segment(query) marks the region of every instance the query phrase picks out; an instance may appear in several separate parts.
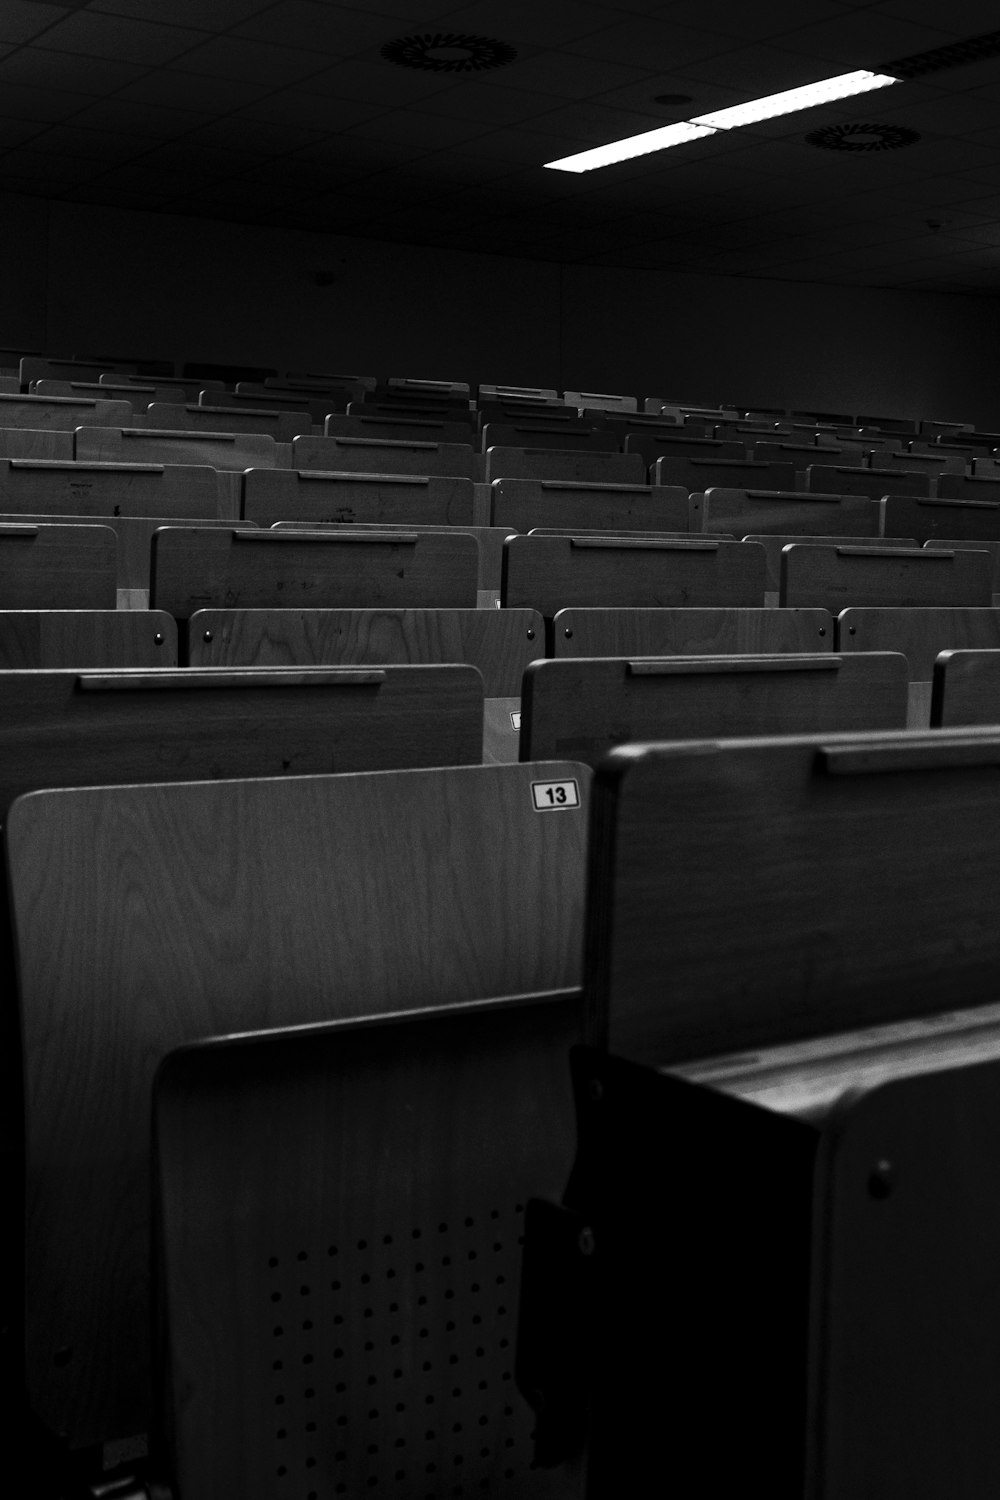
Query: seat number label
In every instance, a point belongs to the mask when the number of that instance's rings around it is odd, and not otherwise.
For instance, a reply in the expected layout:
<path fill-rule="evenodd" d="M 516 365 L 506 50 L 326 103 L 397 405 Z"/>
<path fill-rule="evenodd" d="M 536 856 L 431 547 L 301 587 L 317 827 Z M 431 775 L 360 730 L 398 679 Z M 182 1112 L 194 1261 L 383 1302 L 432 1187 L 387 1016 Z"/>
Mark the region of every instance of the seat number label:
<path fill-rule="evenodd" d="M 580 804 L 578 782 L 574 779 L 560 781 L 540 781 L 531 783 L 533 803 L 535 809 L 540 811 L 560 809 L 578 808 Z"/>

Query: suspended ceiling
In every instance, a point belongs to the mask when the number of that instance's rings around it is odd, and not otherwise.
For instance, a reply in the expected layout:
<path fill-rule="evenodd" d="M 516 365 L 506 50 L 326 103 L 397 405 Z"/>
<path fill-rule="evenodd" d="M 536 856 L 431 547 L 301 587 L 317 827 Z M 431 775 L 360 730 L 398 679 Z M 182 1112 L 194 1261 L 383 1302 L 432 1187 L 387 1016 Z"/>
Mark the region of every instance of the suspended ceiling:
<path fill-rule="evenodd" d="M 1000 55 L 931 71 L 879 94 L 786 117 L 580 176 L 546 170 L 544 162 L 590 146 L 817 79 L 938 49 L 997 29 L 1000 11 L 978 0 L 886 0 L 858 5 L 845 0 L 678 0 L 670 4 L 508 0 L 458 4 L 427 0 L 86 0 L 82 5 L 0 0 L 0 191 L 140 210 L 318 231 L 577 264 L 992 295 L 1000 294 Z M 868 151 L 819 149 L 805 138 L 825 126 L 902 126 L 920 138 L 898 149 L 880 149 L 887 133 L 836 132 Z M 419 70 L 390 61 L 381 49 L 403 38 L 445 38 L 429 58 L 453 66 Z M 517 54 L 497 67 L 462 68 L 476 53 L 455 37 L 497 40 Z"/>

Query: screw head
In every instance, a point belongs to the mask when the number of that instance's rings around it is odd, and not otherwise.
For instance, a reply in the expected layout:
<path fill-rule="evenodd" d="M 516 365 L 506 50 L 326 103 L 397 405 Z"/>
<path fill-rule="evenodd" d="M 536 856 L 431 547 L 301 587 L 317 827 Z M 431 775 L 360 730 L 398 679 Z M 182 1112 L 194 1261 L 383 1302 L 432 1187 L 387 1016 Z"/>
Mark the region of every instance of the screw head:
<path fill-rule="evenodd" d="M 850 635 L 856 635 L 856 627 L 852 626 L 849 626 L 848 629 Z"/>
<path fill-rule="evenodd" d="M 881 1159 L 874 1164 L 869 1174 L 867 1186 L 869 1195 L 879 1201 L 884 1201 L 892 1192 L 895 1180 L 895 1175 L 892 1162 L 887 1159 Z"/>
<path fill-rule="evenodd" d="M 203 634 L 202 638 L 204 643 L 211 643 L 214 637 L 212 631 L 206 630 Z"/>
<path fill-rule="evenodd" d="M 819 633 L 820 637 L 825 636 L 826 632 L 825 627 L 819 627 Z"/>
<path fill-rule="evenodd" d="M 158 645 L 162 645 L 164 642 L 164 637 L 162 633 L 157 632 L 154 636 L 154 644 Z"/>
<path fill-rule="evenodd" d="M 572 628 L 564 628 L 564 637 L 568 639 L 572 638 L 573 632 Z"/>
<path fill-rule="evenodd" d="M 536 633 L 534 629 L 527 629 L 527 638 L 534 641 Z"/>

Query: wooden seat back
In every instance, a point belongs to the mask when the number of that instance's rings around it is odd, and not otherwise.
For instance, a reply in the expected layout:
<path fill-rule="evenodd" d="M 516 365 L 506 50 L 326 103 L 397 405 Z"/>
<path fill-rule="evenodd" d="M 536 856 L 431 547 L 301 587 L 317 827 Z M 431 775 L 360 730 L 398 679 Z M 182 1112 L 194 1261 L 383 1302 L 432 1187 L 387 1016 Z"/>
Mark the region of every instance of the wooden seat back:
<path fill-rule="evenodd" d="M 244 433 L 268 435 L 277 442 L 289 443 L 297 436 L 311 433 L 312 419 L 308 411 L 301 409 L 265 409 L 230 405 L 228 393 L 224 396 L 216 395 L 210 405 L 200 400 L 196 403 L 152 402 L 146 410 L 145 425 L 159 429 Z"/>
<path fill-rule="evenodd" d="M 315 436 L 296 438 L 292 444 L 292 467 L 301 470 L 319 470 L 331 472 L 402 474 L 475 478 L 474 451 L 470 441 L 433 441 L 425 438 L 406 440 L 367 436 Z"/>
<path fill-rule="evenodd" d="M 101 609 L 66 610 L 60 609 L 0 610 L 0 667 L 4 670 L 74 668 L 145 668 L 176 667 L 178 663 L 177 625 L 172 616 L 162 611 Z"/>
<path fill-rule="evenodd" d="M 505 478 L 492 483 L 492 524 L 509 526 L 520 533 L 539 528 L 565 527 L 580 531 L 595 529 L 659 531 L 688 531 L 688 494 L 682 487 L 590 483 Z"/>
<path fill-rule="evenodd" d="M 1000 646 L 989 649 L 948 649 L 939 654 L 934 664 L 933 687 L 930 717 L 931 726 L 950 727 L 962 725 L 1000 725 Z"/>
<path fill-rule="evenodd" d="M 934 665 L 939 653 L 948 650 L 987 650 L 1000 648 L 1000 613 L 994 608 L 850 608 L 841 612 L 836 622 L 836 649 L 841 652 L 858 651 L 899 651 L 907 657 L 910 673 L 910 727 L 925 728 L 930 722 Z"/>
<path fill-rule="evenodd" d="M 532 1413 L 513 1382 L 525 1203 L 532 1195 L 558 1195 L 573 1156 L 573 1113 L 567 1053 L 582 1029 L 579 996 L 560 994 L 428 1010 L 379 1022 L 351 1022 L 192 1044 L 167 1058 L 156 1080 L 155 1124 L 165 1386 L 170 1480 L 190 1500 L 209 1500 L 233 1490 L 251 1500 L 272 1496 L 279 1466 L 325 1494 L 437 1489 L 436 1476 L 458 1479 L 465 1494 L 490 1487 L 528 1497 L 580 1493 L 532 1464 Z"/>
<path fill-rule="evenodd" d="M 494 445 L 485 451 L 485 480 L 490 483 L 498 479 L 512 478 L 635 485 L 643 485 L 646 481 L 646 469 L 640 454 L 592 449 L 587 450 L 538 446 L 522 447 Z"/>
<path fill-rule="evenodd" d="M 859 545 L 822 545 L 794 542 L 781 550 L 780 602 L 782 606 L 825 607 L 835 614 L 848 607 L 971 607 L 992 604 L 992 561 L 987 553 L 968 550 L 914 548 Z"/>
<path fill-rule="evenodd" d="M 581 760 L 593 766 L 614 746 L 636 741 L 904 728 L 907 722 L 908 666 L 903 655 L 888 653 L 837 655 L 823 650 L 815 655 L 801 654 L 567 659 L 534 661 L 525 672 L 523 691 L 520 754 L 526 760 L 558 755 Z"/>
<path fill-rule="evenodd" d="M 482 452 L 497 447 L 521 449 L 551 449 L 616 453 L 621 451 L 618 436 L 615 432 L 588 422 L 555 423 L 548 421 L 533 422 L 525 420 L 509 422 L 495 421 L 486 422 L 482 431 Z"/>
<path fill-rule="evenodd" d="M 713 487 L 794 491 L 798 482 L 794 464 L 786 462 L 766 462 L 740 458 L 727 459 L 673 458 L 668 456 L 659 458 L 651 470 L 652 482 L 662 485 L 681 485 L 688 489 L 689 494 L 701 494 Z"/>
<path fill-rule="evenodd" d="M 42 460 L 0 459 L 0 511 L 7 513 L 63 514 L 75 517 L 125 516 L 230 519 L 229 513 L 221 506 L 216 470 L 206 465 L 147 463 L 128 464 Z"/>
<path fill-rule="evenodd" d="M 193 666 L 223 666 L 360 665 L 461 662 L 476 667 L 483 680 L 483 760 L 487 763 L 508 763 L 518 760 L 522 677 L 529 663 L 545 654 L 544 620 L 532 610 L 436 609 L 330 610 L 222 610 L 199 610 L 189 619 L 188 660 Z"/>
<path fill-rule="evenodd" d="M 815 544 L 829 547 L 862 545 L 867 548 L 888 549 L 910 548 L 916 551 L 918 543 L 913 538 L 883 538 L 876 536 L 831 535 L 819 533 L 814 535 L 792 532 L 785 534 L 749 534 L 744 537 L 745 541 L 755 543 L 763 547 L 766 556 L 767 570 L 766 603 L 778 607 L 780 598 L 782 556 L 786 547 L 793 544 Z"/>
<path fill-rule="evenodd" d="M 0 524 L 0 609 L 115 609 L 117 601 L 117 540 L 114 530 L 103 524 L 39 524 L 21 518 Z"/>
<path fill-rule="evenodd" d="M 863 496 L 830 495 L 807 492 L 734 489 L 712 486 L 702 494 L 692 495 L 690 502 L 692 531 L 726 530 L 738 536 L 770 534 L 834 535 L 844 537 L 875 537 L 880 533 L 878 504 Z"/>
<path fill-rule="evenodd" d="M 249 469 L 243 477 L 242 517 L 266 528 L 279 521 L 357 523 L 426 523 L 457 526 L 478 524 L 472 480 L 460 477 L 407 475 L 334 473 L 315 470 Z M 488 525 L 488 516 L 478 523 Z"/>
<path fill-rule="evenodd" d="M 29 1393 L 37 1415 L 76 1448 L 147 1430 L 148 1119 L 152 1078 L 159 1060 L 180 1043 L 219 1033 L 398 1012 L 483 998 L 579 986 L 581 972 L 582 906 L 589 768 L 561 763 L 43 791 L 17 800 L 8 819 L 7 846 L 19 968 L 27 1117 L 26 1356 Z"/>
<path fill-rule="evenodd" d="M 965 730 L 660 744 L 612 751 L 597 772 L 588 902 L 588 1009 L 594 1039 L 631 1058 L 659 1065 L 995 1002 L 1000 933 L 993 916 L 994 872 L 1000 862 L 1000 807 L 995 796 L 1000 730 Z"/>
<path fill-rule="evenodd" d="M 323 435 L 329 438 L 365 438 L 378 441 L 428 441 L 438 444 L 465 444 L 471 442 L 471 428 L 467 419 L 452 420 L 434 413 L 426 413 L 418 409 L 394 414 L 378 412 L 368 415 L 331 413 L 324 420 Z"/>
<path fill-rule="evenodd" d="M 549 618 L 561 609 L 577 605 L 666 607 L 690 605 L 721 606 L 763 605 L 765 581 L 764 550 L 752 544 L 691 539 L 676 541 L 644 537 L 620 538 L 593 536 L 513 536 L 505 542 L 501 599 L 504 606 L 533 608 Z"/>
<path fill-rule="evenodd" d="M 184 620 L 199 608 L 269 608 L 476 607 L 479 550 L 474 537 L 465 533 L 327 530 L 192 528 L 163 527 L 153 537 L 150 603 Z"/>
<path fill-rule="evenodd" d="M 858 468 L 851 466 L 829 465 L 819 462 L 806 467 L 806 488 L 813 492 L 865 495 L 874 500 L 880 500 L 883 496 L 901 494 L 926 497 L 931 494 L 931 476 L 921 472 L 888 468 Z"/>
<path fill-rule="evenodd" d="M 117 426 L 129 423 L 133 417 L 133 408 L 127 401 L 80 398 L 2 394 L 0 398 L 0 427 L 18 429 L 47 429 L 72 432 L 83 424 L 93 427 Z"/>
<path fill-rule="evenodd" d="M 770 654 L 787 652 L 814 653 L 833 650 L 834 622 L 828 611 L 766 608 L 698 608 L 585 607 L 560 609 L 553 619 L 553 656 L 558 657 Z"/>
<path fill-rule="evenodd" d="M 960 545 L 964 541 L 1000 540 L 1000 496 L 995 500 L 944 499 L 903 496 L 887 496 L 880 502 L 881 516 L 880 530 L 886 538 L 902 535 L 915 537 L 919 544 L 934 543 L 946 537 L 960 540 L 939 543 L 944 546 Z"/>

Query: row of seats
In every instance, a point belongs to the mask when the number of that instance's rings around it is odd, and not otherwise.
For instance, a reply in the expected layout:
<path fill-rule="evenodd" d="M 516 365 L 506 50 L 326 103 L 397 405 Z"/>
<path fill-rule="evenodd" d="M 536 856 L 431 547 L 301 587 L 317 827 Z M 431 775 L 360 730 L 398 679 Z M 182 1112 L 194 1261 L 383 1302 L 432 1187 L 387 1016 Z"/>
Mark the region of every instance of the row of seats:
<path fill-rule="evenodd" d="M 37 670 L 6 672 L 11 774 L 3 807 L 19 1011 L 25 1133 L 12 1106 L 5 1135 L 12 1182 L 25 1161 L 24 1252 L 4 1284 L 23 1285 L 27 1408 L 92 1475 L 135 1459 L 152 1431 L 152 1474 L 186 1500 L 224 1495 L 614 1495 L 662 1485 L 665 1435 L 674 1473 L 700 1475 L 720 1410 L 734 1441 L 712 1470 L 728 1487 L 759 1451 L 778 1492 L 856 1495 L 873 1472 L 921 1499 L 944 1492 L 941 1453 L 968 1452 L 969 1494 L 988 1493 L 1000 1462 L 981 1420 L 988 1362 L 970 1357 L 955 1328 L 993 1328 L 964 1246 L 987 1268 L 1000 1235 L 947 1186 L 989 1157 L 990 1091 L 963 1087 L 973 1059 L 990 1070 L 992 769 L 1000 752 L 996 728 L 949 730 L 990 709 L 1000 656 L 989 547 L 941 548 L 935 532 L 886 532 L 892 491 L 834 503 L 873 530 L 804 529 L 829 497 L 808 489 L 790 527 L 744 542 L 699 529 L 716 495 L 680 485 L 681 535 L 513 534 L 498 545 L 500 609 L 481 609 L 483 531 L 194 526 L 156 528 L 150 587 L 172 611 L 0 612 L 0 638 Z M 913 576 L 970 573 L 947 607 L 843 608 L 834 586 L 854 569 L 877 568 L 914 599 Z M 956 1374 L 962 1410 L 925 1408 L 915 1455 L 901 1452 L 907 1415 L 923 1398 L 913 1326 Z M 852 1206 L 856 1167 L 897 1255 L 921 1258 L 892 1288 L 861 1251 L 867 1223 Z M 399 583 L 463 576 L 462 608 L 368 598 L 382 557 Z M 68 661 L 73 670 L 39 670 L 46 651 L 176 648 L 184 669 Z M 348 558 L 365 608 L 317 609 L 315 556 Z M 522 763 L 481 764 L 484 696 L 513 687 L 502 712 Z M 682 608 L 612 608 L 616 588 L 660 590 L 668 569 Z M 920 1284 L 941 1245 L 956 1288 L 942 1311 Z M 909 733 L 916 671 L 933 689 L 934 734 Z M 892 1377 L 893 1415 L 874 1434 L 861 1395 Z M 238 609 L 239 565 L 278 593 L 265 608 Z M 730 568 L 735 599 L 694 608 L 704 578 Z M 837 608 L 790 607 L 799 567 Z M 589 607 L 559 592 L 583 574 Z M 46 522 L 10 537 L 44 543 Z M 648 1376 L 649 1337 L 665 1352 Z"/>

